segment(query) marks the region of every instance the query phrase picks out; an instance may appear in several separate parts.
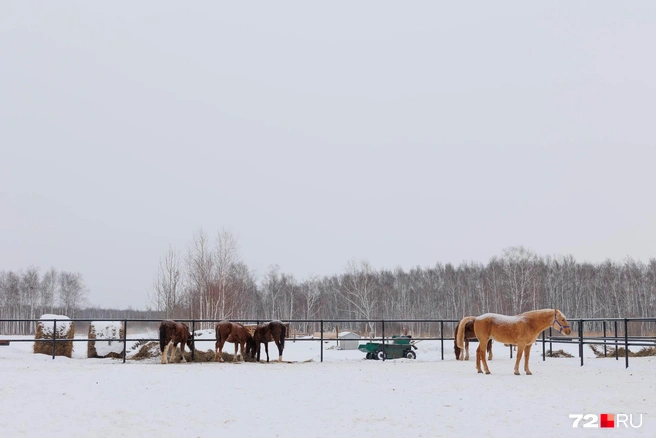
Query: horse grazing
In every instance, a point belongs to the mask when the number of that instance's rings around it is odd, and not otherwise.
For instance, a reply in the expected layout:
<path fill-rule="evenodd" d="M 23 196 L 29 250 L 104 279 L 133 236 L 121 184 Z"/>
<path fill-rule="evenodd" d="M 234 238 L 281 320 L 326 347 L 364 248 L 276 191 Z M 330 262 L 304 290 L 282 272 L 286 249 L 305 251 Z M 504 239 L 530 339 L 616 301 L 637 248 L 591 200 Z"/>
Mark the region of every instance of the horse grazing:
<path fill-rule="evenodd" d="M 454 334 L 454 351 L 456 356 L 456 360 L 469 360 L 469 340 L 476 337 L 474 331 L 474 321 L 476 317 L 472 316 L 466 316 L 456 326 Z M 487 346 L 488 360 L 492 360 L 493 356 L 492 351 L 492 339 L 490 339 Z M 458 343 L 463 344 L 464 340 L 464 348 L 465 354 L 462 354 L 463 349 L 458 346 Z"/>
<path fill-rule="evenodd" d="M 481 360 L 486 374 L 490 374 L 482 347 L 489 339 L 494 339 L 505 344 L 517 345 L 517 355 L 514 370 L 514 375 L 519 375 L 519 362 L 524 354 L 524 370 L 527 375 L 532 375 L 528 365 L 531 346 L 536 340 L 540 332 L 550 327 L 554 328 L 561 333 L 569 335 L 571 331 L 568 321 L 561 311 L 557 309 L 543 309 L 526 312 L 515 316 L 510 316 L 488 313 L 474 319 L 474 332 L 480 343 L 477 349 L 476 366 L 478 372 L 482 373 L 480 364 Z"/>
<path fill-rule="evenodd" d="M 268 346 L 268 342 L 274 341 L 279 350 L 279 357 L 278 361 L 281 362 L 282 358 L 286 333 L 286 327 L 281 321 L 275 320 L 268 323 L 264 323 L 257 326 L 253 334 L 254 344 L 254 353 L 251 353 L 256 359 L 258 363 L 260 360 L 260 354 L 261 344 L 264 343 L 266 355 L 267 355 L 267 362 L 269 362 Z"/>
<path fill-rule="evenodd" d="M 171 359 L 173 359 L 177 350 L 177 344 L 180 343 L 181 347 L 181 352 L 182 362 L 186 362 L 184 355 L 184 351 L 185 343 L 190 349 L 193 349 L 194 336 L 189 330 L 186 324 L 170 320 L 166 320 L 161 322 L 159 329 L 160 349 L 162 353 L 161 363 L 165 364 L 169 363 L 168 355 L 170 347 L 173 346 L 173 351 L 171 354 Z"/>
<path fill-rule="evenodd" d="M 222 362 L 224 361 L 222 356 L 224 343 L 227 342 L 233 343 L 235 351 L 233 359 L 235 363 L 238 359 L 238 349 L 240 348 L 241 357 L 242 361 L 245 361 L 245 351 L 250 355 L 254 347 L 253 337 L 248 330 L 241 324 L 232 322 L 225 320 L 223 320 L 216 324 L 215 330 L 216 336 L 216 342 L 215 346 L 216 350 L 214 360 Z"/>

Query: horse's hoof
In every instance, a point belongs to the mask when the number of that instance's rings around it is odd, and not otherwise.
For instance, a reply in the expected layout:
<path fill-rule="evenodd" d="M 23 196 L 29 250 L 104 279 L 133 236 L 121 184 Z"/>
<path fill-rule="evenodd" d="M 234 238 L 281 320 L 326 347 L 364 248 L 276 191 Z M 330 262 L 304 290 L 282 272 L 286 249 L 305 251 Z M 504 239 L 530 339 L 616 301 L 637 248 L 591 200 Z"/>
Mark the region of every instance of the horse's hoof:
<path fill-rule="evenodd" d="M 515 375 L 519 375 L 521 374 L 517 371 L 515 371 L 514 373 Z"/>
<path fill-rule="evenodd" d="M 481 370 L 476 371 L 479 373 L 483 373 L 483 371 Z"/>
<path fill-rule="evenodd" d="M 526 371 L 526 375 L 532 375 L 532 374 L 529 370 L 527 373 Z"/>

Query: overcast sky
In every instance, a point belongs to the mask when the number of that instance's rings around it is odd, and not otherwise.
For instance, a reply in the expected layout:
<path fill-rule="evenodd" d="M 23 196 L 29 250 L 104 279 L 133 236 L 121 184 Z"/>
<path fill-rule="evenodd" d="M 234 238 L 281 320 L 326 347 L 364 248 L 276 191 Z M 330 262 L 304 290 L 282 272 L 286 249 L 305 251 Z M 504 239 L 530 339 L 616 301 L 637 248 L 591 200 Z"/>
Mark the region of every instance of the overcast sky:
<path fill-rule="evenodd" d="M 540 255 L 572 255 L 579 261 L 623 260 L 628 257 L 647 262 L 656 256 L 656 2 L 373 2 L 38 2 L 0 1 L 0 270 L 17 270 L 32 265 L 82 273 L 94 305 L 144 308 L 160 258 L 170 244 L 184 251 L 200 228 L 212 238 L 224 227 L 236 236 L 244 262 L 262 275 L 272 263 L 301 280 L 312 275 L 341 274 L 349 259 L 367 260 L 377 269 L 475 261 L 484 263 L 510 246 L 522 245 Z"/>

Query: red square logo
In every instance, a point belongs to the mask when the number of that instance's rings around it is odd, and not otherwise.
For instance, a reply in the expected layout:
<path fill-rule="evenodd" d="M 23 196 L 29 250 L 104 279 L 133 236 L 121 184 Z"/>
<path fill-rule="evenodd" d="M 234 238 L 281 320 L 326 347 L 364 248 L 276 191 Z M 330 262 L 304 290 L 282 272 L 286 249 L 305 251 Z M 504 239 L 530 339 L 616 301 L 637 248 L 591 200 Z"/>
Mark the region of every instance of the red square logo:
<path fill-rule="evenodd" d="M 614 414 L 601 414 L 600 417 L 600 427 L 603 428 L 614 428 Z"/>

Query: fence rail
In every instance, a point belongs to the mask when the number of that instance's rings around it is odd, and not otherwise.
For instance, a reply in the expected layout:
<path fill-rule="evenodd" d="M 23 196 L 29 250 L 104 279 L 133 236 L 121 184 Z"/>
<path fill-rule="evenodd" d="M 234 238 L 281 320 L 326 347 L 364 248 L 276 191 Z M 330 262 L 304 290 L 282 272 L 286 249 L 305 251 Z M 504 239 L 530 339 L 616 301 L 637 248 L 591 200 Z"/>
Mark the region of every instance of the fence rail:
<path fill-rule="evenodd" d="M 551 328 L 543 331 L 537 341 L 542 343 L 542 357 L 544 362 L 548 356 L 545 345 L 549 344 L 549 351 L 553 352 L 552 344 L 568 344 L 577 343 L 579 347 L 580 366 L 584 365 L 583 345 L 603 345 L 605 357 L 607 354 L 607 346 L 613 346 L 616 360 L 619 360 L 619 348 L 624 347 L 625 367 L 629 368 L 629 346 L 656 347 L 656 334 L 645 336 L 629 336 L 630 327 L 638 323 L 656 323 L 656 317 L 642 317 L 638 318 L 569 318 L 570 325 L 577 328 L 575 336 L 554 335 Z M 0 323 L 53 322 L 53 339 L 37 340 L 41 342 L 52 342 L 52 356 L 55 360 L 56 342 L 85 342 L 94 341 L 98 342 L 113 341 L 123 342 L 122 361 L 126 363 L 127 353 L 127 341 L 142 342 L 158 341 L 160 339 L 127 337 L 128 324 L 160 323 L 162 319 L 90 319 L 0 319 Z M 386 323 L 389 334 L 390 324 L 432 324 L 439 325 L 439 336 L 412 337 L 414 341 L 429 340 L 440 341 L 441 351 L 441 360 L 444 360 L 444 341 L 454 341 L 453 336 L 445 335 L 445 324 L 450 329 L 449 334 L 453 334 L 453 327 L 460 321 L 453 319 L 329 319 L 316 320 L 303 319 L 289 319 L 282 322 L 293 324 L 309 324 L 319 328 L 320 338 L 294 339 L 298 341 L 320 342 L 320 357 L 322 363 L 324 358 L 324 341 L 333 339 L 324 337 L 324 333 L 330 333 L 325 328 L 341 324 L 350 324 L 375 325 L 376 331 L 380 327 L 381 336 L 373 335 L 361 338 L 362 341 L 376 341 L 384 344 L 391 341 L 391 336 L 386 336 Z M 56 333 L 57 322 L 123 322 L 123 336 L 116 338 L 57 338 Z M 189 324 L 193 334 L 204 324 L 215 324 L 221 320 L 212 319 L 175 319 Z M 603 333 L 600 337 L 589 332 L 587 336 L 584 329 L 585 323 L 602 323 Z M 35 342 L 37 339 L 27 339 L 15 338 L 0 333 L 0 346 L 13 342 Z M 257 324 L 268 320 L 253 318 L 255 319 L 236 319 L 232 321 L 248 324 Z M 612 335 L 608 333 L 608 323 L 612 323 Z M 509 354 L 512 359 L 512 346 L 509 346 Z M 196 349 L 192 348 L 192 359 Z"/>

